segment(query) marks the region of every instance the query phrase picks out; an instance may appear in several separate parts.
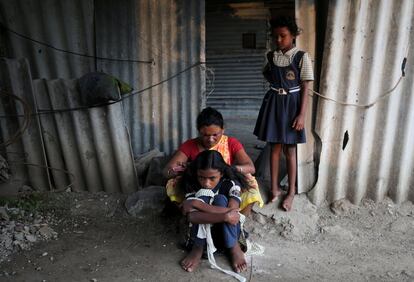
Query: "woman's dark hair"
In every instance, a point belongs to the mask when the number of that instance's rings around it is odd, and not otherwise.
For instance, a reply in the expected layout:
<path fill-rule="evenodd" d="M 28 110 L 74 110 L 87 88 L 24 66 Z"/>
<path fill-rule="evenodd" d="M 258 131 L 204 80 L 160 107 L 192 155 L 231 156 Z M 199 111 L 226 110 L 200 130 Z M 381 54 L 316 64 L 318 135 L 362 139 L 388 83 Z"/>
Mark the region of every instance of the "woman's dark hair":
<path fill-rule="evenodd" d="M 183 186 L 186 193 L 194 192 L 201 188 L 198 182 L 198 178 L 197 171 L 201 169 L 201 170 L 214 169 L 218 170 L 223 176 L 223 178 L 231 180 L 235 180 L 241 184 L 241 187 L 246 187 L 246 182 L 243 175 L 227 164 L 224 160 L 222 156 L 218 151 L 212 150 L 206 150 L 200 153 L 199 153 L 195 160 L 188 166 L 183 176 L 182 181 Z"/>
<path fill-rule="evenodd" d="M 207 126 L 214 125 L 218 126 L 221 128 L 225 127 L 224 126 L 224 122 L 222 114 L 215 109 L 211 107 L 207 107 L 201 111 L 197 118 L 197 130 L 200 130 L 202 127 Z"/>
<path fill-rule="evenodd" d="M 272 33 L 274 29 L 280 27 L 286 27 L 290 32 L 293 36 L 297 36 L 300 34 L 301 30 L 297 25 L 294 17 L 282 16 L 280 17 L 274 18 L 270 20 L 271 31 Z"/>

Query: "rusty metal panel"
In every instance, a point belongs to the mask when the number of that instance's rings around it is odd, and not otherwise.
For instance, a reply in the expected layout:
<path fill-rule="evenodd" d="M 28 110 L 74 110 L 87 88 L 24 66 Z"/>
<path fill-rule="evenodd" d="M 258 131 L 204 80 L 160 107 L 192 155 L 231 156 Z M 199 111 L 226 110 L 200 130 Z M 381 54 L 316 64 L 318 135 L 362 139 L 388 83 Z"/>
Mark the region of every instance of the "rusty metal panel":
<path fill-rule="evenodd" d="M 316 203 L 346 198 L 357 204 L 364 198 L 380 201 L 387 197 L 398 203 L 414 199 L 414 151 L 413 147 L 414 125 L 414 84 L 412 68 L 414 61 L 411 42 L 414 42 L 413 26 L 414 22 L 414 2 L 410 0 L 386 1 L 370 1 L 329 1 L 325 40 L 325 44 L 319 92 L 335 100 L 350 104 L 365 105 L 374 104 L 369 107 L 346 106 L 324 99 L 318 99 L 317 115 L 315 132 L 320 140 L 320 152 L 317 183 L 310 194 Z M 402 74 L 401 68 L 405 56 L 407 56 L 406 75 L 393 91 L 389 92 L 396 84 Z M 386 97 L 381 99 L 387 93 Z"/>
<path fill-rule="evenodd" d="M 12 1 L 0 0 L 0 18 L 5 39 L 7 43 L 3 42 L 6 56 L 16 58 L 27 58 L 33 78 L 75 78 L 87 72 L 95 70 L 94 23 L 94 0 L 61 1 L 49 0 L 16 0 Z M 74 53 L 88 55 L 92 57 L 76 55 Z"/>
<path fill-rule="evenodd" d="M 70 171 L 70 177 L 62 179 L 56 172 L 52 175 L 58 179 L 52 182 L 62 184 L 56 189 L 62 188 L 72 182 L 72 186 L 76 191 L 85 190 L 92 192 L 100 191 L 129 193 L 138 190 L 138 183 L 135 170 L 129 136 L 123 115 L 122 103 L 116 103 L 108 106 L 68 111 L 59 111 L 63 109 L 70 109 L 83 107 L 78 89 L 77 80 L 55 79 L 57 80 L 35 80 L 34 84 L 41 117 L 41 124 L 45 142 L 44 142 L 50 166 L 62 170 Z"/>
<path fill-rule="evenodd" d="M 155 147 L 170 154 L 183 140 L 196 135 L 195 118 L 200 110 L 205 104 L 205 45 L 204 1 L 178 0 L 140 0 L 116 1 L 112 0 L 88 1 L 20 0 L 12 1 L 0 0 L 0 20 L 6 27 L 1 29 L 1 34 L 0 51 L 10 57 L 23 57 L 28 59 L 33 78 L 53 79 L 58 78 L 71 79 L 78 78 L 87 72 L 100 71 L 109 73 L 132 85 L 135 91 L 143 91 L 123 101 L 127 125 L 130 131 L 134 155 L 138 155 Z"/>
<path fill-rule="evenodd" d="M 1 151 L 7 159 L 10 164 L 13 179 L 11 180 L 22 184 L 30 184 L 34 189 L 42 191 L 49 189 L 48 173 L 46 160 L 43 148 L 43 141 L 41 131 L 36 116 L 32 116 L 29 111 L 36 108 L 36 104 L 28 62 L 23 59 L 18 61 L 4 58 L 0 58 L 0 85 L 1 97 L 0 110 L 1 122 L 0 135 Z M 14 138 L 14 133 L 20 131 L 24 131 L 20 138 Z M 23 100 L 20 102 L 10 96 L 10 94 L 18 97 Z M 25 118 L 30 121 L 29 127 L 25 127 Z M 26 103 L 28 110 L 25 110 L 22 103 Z M 7 141 L 10 141 L 10 145 L 5 146 Z"/>
<path fill-rule="evenodd" d="M 30 125 L 21 137 L 5 149 L 7 158 L 15 169 L 13 175 L 22 179 L 24 184 L 30 184 L 37 190 L 63 189 L 70 184 L 75 191 L 87 190 L 93 192 L 101 191 L 130 193 L 138 189 L 138 183 L 130 141 L 121 103 L 117 103 L 104 107 L 67 111 L 60 110 L 82 107 L 77 81 L 64 79 L 50 80 L 41 79 L 32 81 L 27 60 L 0 59 L 1 90 L 9 92 L 25 100 L 33 114 L 29 116 L 31 121 Z M 22 107 L 15 101 L 6 100 L 7 96 L 2 101 L 0 109 L 1 121 L 1 137 L 3 143 L 22 125 Z"/>
<path fill-rule="evenodd" d="M 154 63 L 138 63 L 122 64 L 118 62 L 98 61 L 98 70 L 110 73 L 131 84 L 140 93 L 124 100 L 126 118 L 130 129 L 133 149 L 136 155 L 157 147 L 162 151 L 169 153 L 173 152 L 183 140 L 196 135 L 195 122 L 196 117 L 201 108 L 205 104 L 204 53 L 204 1 L 176 0 L 154 1 L 156 0 L 124 1 L 121 6 L 117 0 L 96 1 L 96 24 L 97 56 L 115 56 L 150 61 Z"/>

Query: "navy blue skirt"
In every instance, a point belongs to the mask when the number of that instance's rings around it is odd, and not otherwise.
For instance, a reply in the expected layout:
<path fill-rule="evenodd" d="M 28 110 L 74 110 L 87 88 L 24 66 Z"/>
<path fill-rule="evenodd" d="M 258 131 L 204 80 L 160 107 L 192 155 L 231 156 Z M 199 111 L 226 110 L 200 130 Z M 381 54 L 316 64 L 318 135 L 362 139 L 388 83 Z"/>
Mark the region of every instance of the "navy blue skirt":
<path fill-rule="evenodd" d="M 266 94 L 263 100 L 258 116 L 254 130 L 254 134 L 260 140 L 271 143 L 290 144 L 306 143 L 305 129 L 298 131 L 292 128 L 292 124 L 300 111 L 300 101 L 301 99 L 300 92 L 289 93 L 288 95 L 278 95 L 274 90 L 269 90 Z"/>

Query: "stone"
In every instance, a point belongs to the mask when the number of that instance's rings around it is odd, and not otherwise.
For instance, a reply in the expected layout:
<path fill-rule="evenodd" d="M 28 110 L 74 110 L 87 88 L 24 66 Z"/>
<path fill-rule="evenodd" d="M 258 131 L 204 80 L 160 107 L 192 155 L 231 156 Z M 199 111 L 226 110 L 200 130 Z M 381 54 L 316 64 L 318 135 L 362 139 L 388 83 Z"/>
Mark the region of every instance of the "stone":
<path fill-rule="evenodd" d="M 147 172 L 151 162 L 153 158 L 160 157 L 164 157 L 166 153 L 161 152 L 157 149 L 154 149 L 150 151 L 140 155 L 136 158 L 135 157 L 134 162 L 136 170 L 138 177 L 142 177 Z"/>
<path fill-rule="evenodd" d="M 10 219 L 6 209 L 5 207 L 0 207 L 0 218 L 4 220 L 9 221 L 9 219 Z"/>
<path fill-rule="evenodd" d="M 346 215 L 350 213 L 355 207 L 355 206 L 346 199 L 341 199 L 332 203 L 330 209 L 331 207 L 331 211 L 336 215 Z"/>
<path fill-rule="evenodd" d="M 165 157 L 156 157 L 151 160 L 146 178 L 144 187 L 153 186 L 163 186 L 166 184 L 167 180 L 164 176 L 163 174 L 163 170 L 168 161 L 169 160 Z"/>
<path fill-rule="evenodd" d="M 32 243 L 36 242 L 37 241 L 37 237 L 36 236 L 31 234 L 26 234 L 28 235 L 25 235 L 26 240 Z"/>
<path fill-rule="evenodd" d="M 46 239 L 51 239 L 58 235 L 57 234 L 53 229 L 47 226 L 42 226 L 38 231 L 40 236 L 41 236 Z"/>
<path fill-rule="evenodd" d="M 165 187 L 161 186 L 150 186 L 129 195 L 125 202 L 125 206 L 129 214 L 135 216 L 142 216 L 148 214 L 157 214 L 161 213 L 164 208 L 167 197 Z"/>

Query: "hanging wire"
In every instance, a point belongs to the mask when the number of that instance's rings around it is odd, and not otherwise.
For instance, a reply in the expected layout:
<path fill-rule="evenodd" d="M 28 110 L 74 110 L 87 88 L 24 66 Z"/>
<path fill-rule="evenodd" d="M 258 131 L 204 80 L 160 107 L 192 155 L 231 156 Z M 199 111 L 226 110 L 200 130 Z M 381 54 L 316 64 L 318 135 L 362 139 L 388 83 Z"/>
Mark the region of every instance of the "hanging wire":
<path fill-rule="evenodd" d="M 15 142 L 22 136 L 25 131 L 29 127 L 31 119 L 31 110 L 29 105 L 26 100 L 8 92 L 9 91 L 0 90 L 0 96 L 13 98 L 21 103 L 23 107 L 23 111 L 24 113 L 22 116 L 24 117 L 23 121 L 20 126 L 14 134 L 7 140 L 1 143 L 0 144 L 1 147 L 6 147 Z"/>
<path fill-rule="evenodd" d="M 366 109 L 371 107 L 380 101 L 390 96 L 396 89 L 402 80 L 405 76 L 405 69 L 408 55 L 411 42 L 409 41 L 406 48 L 404 57 L 401 64 L 401 74 L 394 86 L 390 89 L 386 91 L 372 102 L 371 103 L 363 104 L 348 103 L 336 100 L 320 93 L 309 88 L 308 90 L 312 92 L 316 95 L 326 100 L 331 101 L 344 106 L 351 106 L 360 108 L 364 108 Z M 313 94 L 308 94 L 312 97 L 313 97 Z"/>
<path fill-rule="evenodd" d="M 96 59 L 101 60 L 109 61 L 124 62 L 139 63 L 150 64 L 154 64 L 154 60 L 145 60 L 127 59 L 113 58 L 97 56 L 86 54 L 84 54 L 56 47 L 48 43 L 37 40 L 30 37 L 22 34 L 11 29 L 1 22 L 0 23 L 0 27 L 9 32 L 17 36 L 30 41 L 44 46 L 53 50 L 77 56 Z"/>

